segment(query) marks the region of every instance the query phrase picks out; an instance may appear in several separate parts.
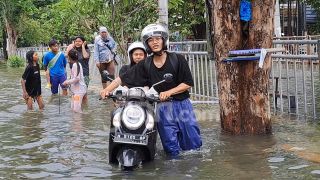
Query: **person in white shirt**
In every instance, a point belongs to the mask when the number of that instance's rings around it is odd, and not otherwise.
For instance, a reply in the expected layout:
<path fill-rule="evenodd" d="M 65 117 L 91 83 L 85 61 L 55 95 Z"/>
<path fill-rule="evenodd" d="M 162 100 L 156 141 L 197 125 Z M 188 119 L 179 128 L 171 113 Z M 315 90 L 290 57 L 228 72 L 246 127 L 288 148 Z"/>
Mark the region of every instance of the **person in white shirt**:
<path fill-rule="evenodd" d="M 83 74 L 83 69 L 81 65 L 78 61 L 78 54 L 77 50 L 73 49 L 71 49 L 68 53 L 68 60 L 71 67 L 71 78 L 65 81 L 64 81 L 63 85 L 68 86 L 70 86 L 71 95 L 72 95 L 71 103 L 71 107 L 74 112 L 77 112 L 82 113 L 82 102 L 83 98 L 87 91 L 87 86 L 86 86 Z"/>

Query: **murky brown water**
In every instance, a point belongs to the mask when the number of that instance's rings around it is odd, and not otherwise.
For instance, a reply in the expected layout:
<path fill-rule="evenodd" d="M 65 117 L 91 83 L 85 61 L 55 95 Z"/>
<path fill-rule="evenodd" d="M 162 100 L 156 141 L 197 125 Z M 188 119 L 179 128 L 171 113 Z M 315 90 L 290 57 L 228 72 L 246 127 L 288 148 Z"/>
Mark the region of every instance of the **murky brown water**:
<path fill-rule="evenodd" d="M 155 161 L 147 164 L 132 172 L 122 172 L 118 166 L 108 164 L 108 145 L 109 113 L 112 108 L 108 102 L 98 100 L 97 91 L 100 87 L 98 77 L 91 82 L 89 92 L 89 102 L 82 115 L 72 113 L 70 110 L 68 97 L 61 97 L 60 114 L 59 113 L 59 96 L 51 97 L 49 90 L 43 89 L 43 95 L 46 107 L 42 112 L 38 110 L 27 112 L 21 93 L 20 79 L 23 69 L 13 69 L 0 65 L 0 148 L 0 179 L 18 179 L 22 178 L 31 179 L 109 179 L 223 179 L 320 179 L 320 130 L 319 121 L 310 121 L 300 118 L 286 115 L 274 117 L 273 129 L 274 133 L 270 136 L 249 137 L 245 136 L 237 137 L 225 135 L 221 132 L 218 114 L 218 105 L 195 105 L 197 117 L 200 121 L 203 141 L 203 148 L 199 151 L 182 153 L 181 158 L 177 160 L 167 160 L 159 140 L 157 144 L 157 153 Z"/>

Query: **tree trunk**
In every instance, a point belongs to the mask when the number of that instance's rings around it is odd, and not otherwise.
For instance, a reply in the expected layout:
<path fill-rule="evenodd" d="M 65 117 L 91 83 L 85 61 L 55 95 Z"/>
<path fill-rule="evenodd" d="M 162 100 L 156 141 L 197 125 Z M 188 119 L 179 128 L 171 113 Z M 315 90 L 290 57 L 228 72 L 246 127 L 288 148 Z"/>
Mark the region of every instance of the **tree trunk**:
<path fill-rule="evenodd" d="M 3 38 L 3 57 L 4 59 L 8 59 L 7 48 L 6 50 L 7 46 L 6 40 L 7 42 L 6 38 L 7 39 L 5 27 L 3 27 L 2 40 Z"/>
<path fill-rule="evenodd" d="M 268 93 L 269 83 L 269 73 L 271 66 L 271 59 L 269 55 L 266 58 L 262 69 L 258 68 L 258 61 L 246 61 L 226 63 L 222 61 L 227 57 L 228 51 L 233 50 L 257 48 L 270 48 L 272 45 L 274 18 L 274 0 L 252 0 L 252 17 L 249 28 L 249 36 L 247 42 L 242 36 L 239 13 L 240 0 L 208 0 L 207 4 L 212 4 L 211 13 L 211 23 L 213 39 L 212 40 L 214 51 L 218 76 L 218 83 L 220 110 L 221 124 L 223 131 L 236 135 L 247 134 L 268 134 L 272 132 L 270 113 L 270 106 Z"/>
<path fill-rule="evenodd" d="M 4 18 L 5 22 L 5 26 L 7 35 L 7 42 L 6 40 L 7 47 L 6 45 L 7 53 L 8 57 L 9 57 L 16 54 L 17 46 L 17 41 L 18 37 L 17 36 L 17 32 L 15 28 L 14 27 L 11 22 L 9 22 L 7 18 Z"/>

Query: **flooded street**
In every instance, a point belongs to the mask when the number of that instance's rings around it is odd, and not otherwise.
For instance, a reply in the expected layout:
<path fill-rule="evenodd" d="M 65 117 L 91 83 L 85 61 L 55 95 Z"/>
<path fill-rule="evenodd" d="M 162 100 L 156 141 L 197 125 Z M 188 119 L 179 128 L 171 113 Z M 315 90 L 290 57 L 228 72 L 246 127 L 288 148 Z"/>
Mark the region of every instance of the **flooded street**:
<path fill-rule="evenodd" d="M 167 179 L 228 179 L 320 179 L 320 120 L 307 120 L 302 117 L 283 115 L 273 117 L 273 135 L 267 136 L 244 136 L 236 137 L 223 134 L 220 128 L 218 105 L 195 105 L 196 114 L 200 124 L 203 141 L 203 146 L 200 151 L 183 152 L 180 159 L 171 160 L 166 158 L 159 138 L 157 142 L 157 153 L 154 161 L 143 165 L 134 171 L 130 172 L 124 172 L 116 165 L 109 165 L 108 160 L 108 145 L 110 120 L 109 115 L 114 105 L 109 101 L 98 101 L 98 91 L 100 87 L 99 77 L 93 78 L 89 86 L 89 101 L 84 110 L 84 114 L 72 114 L 68 97 L 51 96 L 50 90 L 44 88 L 45 79 L 42 75 L 42 93 L 46 108 L 42 111 L 38 111 L 38 106 L 34 105 L 35 111 L 26 111 L 26 106 L 22 97 L 20 81 L 23 69 L 12 69 L 0 64 L 0 148 L 0 179 L 92 179 Z"/>

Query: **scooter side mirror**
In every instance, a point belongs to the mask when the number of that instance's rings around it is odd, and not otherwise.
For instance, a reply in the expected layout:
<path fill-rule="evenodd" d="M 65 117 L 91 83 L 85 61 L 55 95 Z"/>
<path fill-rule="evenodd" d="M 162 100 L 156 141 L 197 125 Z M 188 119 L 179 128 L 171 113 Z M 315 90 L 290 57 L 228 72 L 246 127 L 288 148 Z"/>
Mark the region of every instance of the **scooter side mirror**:
<path fill-rule="evenodd" d="M 103 70 L 102 72 L 102 76 L 103 80 L 107 81 L 111 80 L 112 81 L 114 80 L 109 77 L 110 73 L 106 70 Z"/>
<path fill-rule="evenodd" d="M 171 73 L 167 73 L 165 75 L 164 73 L 163 79 L 166 80 L 164 81 L 168 83 L 173 81 L 173 75 Z"/>
<path fill-rule="evenodd" d="M 152 85 L 152 87 L 156 86 L 164 82 L 168 82 L 166 83 L 174 81 L 173 80 L 173 75 L 170 73 L 166 73 L 165 75 L 164 73 L 163 80 Z"/>

